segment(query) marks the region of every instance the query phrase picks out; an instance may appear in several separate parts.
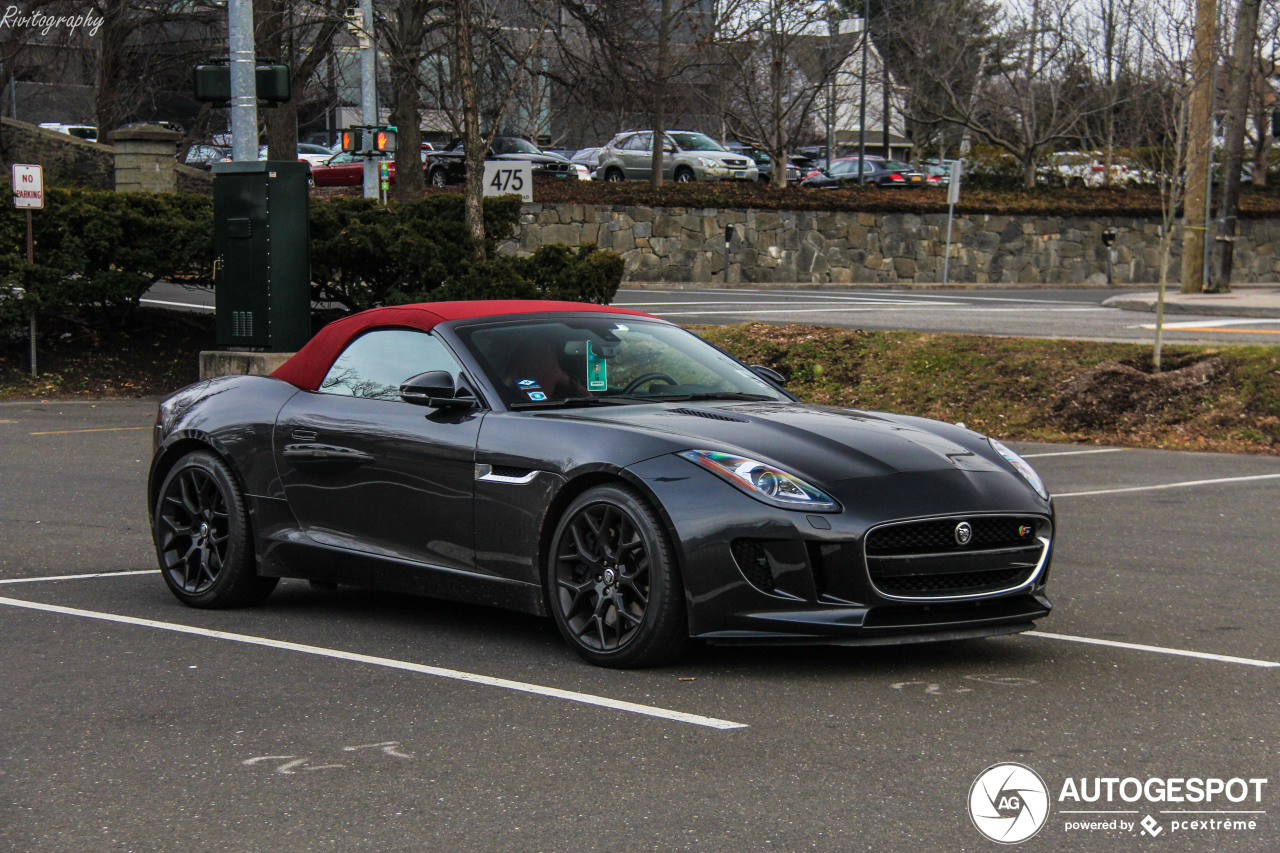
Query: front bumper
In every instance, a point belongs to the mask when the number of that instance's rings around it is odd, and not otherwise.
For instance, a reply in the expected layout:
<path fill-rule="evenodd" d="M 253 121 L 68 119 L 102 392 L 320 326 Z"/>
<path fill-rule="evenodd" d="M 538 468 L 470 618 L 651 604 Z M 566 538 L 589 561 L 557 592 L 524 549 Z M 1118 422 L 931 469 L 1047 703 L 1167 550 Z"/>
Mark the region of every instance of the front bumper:
<path fill-rule="evenodd" d="M 777 509 L 755 500 L 674 455 L 648 460 L 629 469 L 650 489 L 665 512 L 681 562 L 692 635 L 718 643 L 806 643 L 881 644 L 959 639 L 1025 631 L 1053 609 L 1045 593 L 1055 539 L 1052 502 L 1041 500 L 1012 473 L 941 471 L 896 474 L 837 484 L 830 490 L 843 506 L 842 512 L 819 514 Z M 1035 528 L 1026 547 L 992 550 L 1012 554 L 1014 570 L 991 561 L 1004 558 L 978 550 L 900 558 L 890 569 L 876 568 L 896 583 L 910 570 L 918 589 L 906 592 L 870 570 L 865 547 L 868 531 L 905 521 L 946 522 L 1017 517 Z M 934 572 L 943 582 L 928 583 Z"/>

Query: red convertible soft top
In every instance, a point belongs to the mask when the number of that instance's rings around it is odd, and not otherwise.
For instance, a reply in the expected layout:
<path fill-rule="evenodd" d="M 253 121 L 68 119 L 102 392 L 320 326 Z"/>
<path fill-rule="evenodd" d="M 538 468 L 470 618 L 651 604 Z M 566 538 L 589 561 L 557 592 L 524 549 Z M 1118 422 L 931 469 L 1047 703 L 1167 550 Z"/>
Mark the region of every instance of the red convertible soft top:
<path fill-rule="evenodd" d="M 296 354 L 270 375 L 304 390 L 315 391 L 333 363 L 350 341 L 369 329 L 393 327 L 429 330 L 439 323 L 454 320 L 506 315 L 591 312 L 651 316 L 635 310 L 588 303 L 534 300 L 477 300 L 418 304 L 370 309 L 335 321 L 326 326 Z"/>

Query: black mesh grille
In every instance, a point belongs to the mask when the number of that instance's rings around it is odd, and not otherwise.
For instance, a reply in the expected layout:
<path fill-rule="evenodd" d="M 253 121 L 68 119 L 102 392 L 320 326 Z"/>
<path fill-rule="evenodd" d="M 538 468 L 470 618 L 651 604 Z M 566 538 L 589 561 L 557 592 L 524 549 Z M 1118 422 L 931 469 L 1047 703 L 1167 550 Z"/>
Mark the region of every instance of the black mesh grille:
<path fill-rule="evenodd" d="M 867 555 L 906 555 L 996 549 L 1031 544 L 1034 540 L 1039 521 L 1033 517 L 1003 516 L 979 516 L 971 518 L 956 518 L 905 523 L 881 527 L 868 534 L 865 547 Z M 960 545 L 957 540 L 956 529 L 963 522 L 968 522 L 973 532 L 968 544 Z"/>
<path fill-rule="evenodd" d="M 757 541 L 746 539 L 739 539 L 732 542 L 732 554 L 743 574 L 753 586 L 766 592 L 772 592 L 775 588 L 775 582 L 767 554 L 763 546 Z"/>
<path fill-rule="evenodd" d="M 673 414 L 687 415 L 709 419 L 741 423 L 746 423 L 747 421 L 743 419 L 723 414 L 702 410 L 686 408 L 677 408 L 669 411 Z"/>
<path fill-rule="evenodd" d="M 531 469 L 510 466 L 494 465 L 491 468 L 491 475 L 513 478 L 518 478 L 529 474 Z"/>
<path fill-rule="evenodd" d="M 1000 570 L 949 574 L 913 575 L 877 579 L 877 586 L 883 591 L 892 595 L 953 595 L 972 594 L 1014 587 L 1026 581 L 1034 569 L 1022 568 L 1012 568 Z"/>

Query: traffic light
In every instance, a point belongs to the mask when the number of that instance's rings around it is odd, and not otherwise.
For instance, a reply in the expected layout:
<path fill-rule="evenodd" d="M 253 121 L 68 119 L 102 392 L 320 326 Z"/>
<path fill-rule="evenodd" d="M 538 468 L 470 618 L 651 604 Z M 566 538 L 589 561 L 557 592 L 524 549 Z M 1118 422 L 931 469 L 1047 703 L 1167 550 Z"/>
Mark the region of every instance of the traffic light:
<path fill-rule="evenodd" d="M 389 127 L 377 128 L 375 144 L 376 151 L 387 153 L 391 153 L 397 151 L 397 132 L 395 128 Z"/>
<path fill-rule="evenodd" d="M 342 147 L 343 152 L 355 154 L 362 153 L 364 149 L 363 140 L 365 128 L 357 126 L 343 130 L 341 135 Z"/>
<path fill-rule="evenodd" d="M 193 69 L 193 84 L 195 100 L 228 105 L 231 99 L 230 68 L 226 61 L 217 61 L 207 64 L 196 65 Z M 255 86 L 258 100 L 272 104 L 291 100 L 291 74 L 287 65 L 260 63 L 255 67 Z"/>
<path fill-rule="evenodd" d="M 343 152 L 364 156 L 374 156 L 381 153 L 391 153 L 396 150 L 397 140 L 396 128 L 388 126 L 354 126 L 343 130 L 341 136 Z"/>

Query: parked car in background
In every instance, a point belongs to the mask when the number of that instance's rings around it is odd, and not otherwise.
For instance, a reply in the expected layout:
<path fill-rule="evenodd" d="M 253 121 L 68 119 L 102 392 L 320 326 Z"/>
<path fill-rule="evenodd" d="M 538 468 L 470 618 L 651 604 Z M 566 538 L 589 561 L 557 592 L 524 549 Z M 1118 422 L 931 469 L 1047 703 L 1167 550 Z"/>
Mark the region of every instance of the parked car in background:
<path fill-rule="evenodd" d="M 829 168 L 818 175 L 806 177 L 801 186 L 820 188 L 833 188 L 859 185 L 861 173 L 863 183 L 886 187 L 908 187 L 939 186 L 939 179 L 914 169 L 902 161 L 852 157 L 834 159 Z"/>
<path fill-rule="evenodd" d="M 53 122 L 39 124 L 40 128 L 69 135 L 87 141 L 94 142 L 98 141 L 98 130 L 96 126 L 83 124 L 68 124 Z"/>
<path fill-rule="evenodd" d="M 308 143 L 299 143 L 297 147 L 298 159 L 309 163 L 315 165 L 322 163 L 329 159 L 333 153 L 327 148 L 320 145 Z"/>
<path fill-rule="evenodd" d="M 1130 166 L 1124 158 L 1112 157 L 1109 181 L 1105 152 L 1097 151 L 1088 152 L 1067 151 L 1050 154 L 1040 172 L 1053 182 L 1060 182 L 1069 187 L 1081 187 L 1124 186 L 1141 182 L 1140 171 L 1135 168 L 1131 171 Z M 1046 168 L 1049 174 L 1044 175 Z"/>
<path fill-rule="evenodd" d="M 574 179 L 589 179 L 590 175 L 586 168 L 574 165 L 565 157 L 544 152 L 532 143 L 517 137 L 495 137 L 485 160 L 531 161 L 534 176 L 542 175 Z M 445 186 L 465 182 L 465 157 L 462 142 L 458 140 L 446 150 L 432 152 L 428 155 L 426 168 L 428 182 L 435 186 Z"/>
<path fill-rule="evenodd" d="M 773 163 L 770 155 L 763 149 L 746 143 L 736 142 L 729 142 L 724 146 L 727 150 L 750 158 L 755 162 L 758 173 L 758 180 L 764 184 L 772 180 Z M 802 173 L 797 165 L 788 160 L 786 167 L 788 183 L 798 182 L 802 178 Z"/>
<path fill-rule="evenodd" d="M 677 182 L 732 180 L 757 181 L 759 172 L 754 160 L 742 154 L 732 152 L 705 134 L 692 131 L 670 131 L 665 136 L 666 144 L 663 165 L 664 179 Z M 628 179 L 648 180 L 651 174 L 653 133 L 649 131 L 628 131 L 619 134 L 605 146 L 600 158 L 599 177 L 607 181 L 620 181 Z"/>
<path fill-rule="evenodd" d="M 600 164 L 600 159 L 603 147 L 589 147 L 580 149 L 571 156 L 570 162 L 575 165 L 581 166 L 588 170 L 589 177 L 594 178 L 597 170 Z"/>
<path fill-rule="evenodd" d="M 313 187 L 363 186 L 364 162 L 365 158 L 344 152 L 338 152 L 320 164 L 311 164 L 310 169 L 309 182 Z M 379 159 L 391 160 L 393 155 L 385 155 Z M 394 170 L 392 169 L 391 178 L 394 182 Z"/>
<path fill-rule="evenodd" d="M 231 155 L 231 148 L 224 146 L 205 144 L 199 144 L 190 146 L 183 161 L 188 166 L 210 170 L 214 163 L 229 159 Z"/>

